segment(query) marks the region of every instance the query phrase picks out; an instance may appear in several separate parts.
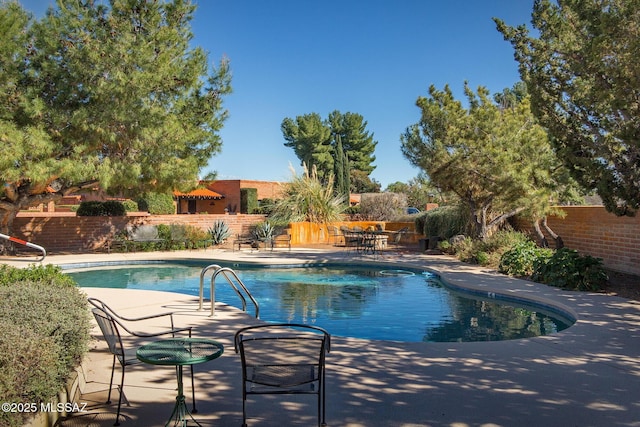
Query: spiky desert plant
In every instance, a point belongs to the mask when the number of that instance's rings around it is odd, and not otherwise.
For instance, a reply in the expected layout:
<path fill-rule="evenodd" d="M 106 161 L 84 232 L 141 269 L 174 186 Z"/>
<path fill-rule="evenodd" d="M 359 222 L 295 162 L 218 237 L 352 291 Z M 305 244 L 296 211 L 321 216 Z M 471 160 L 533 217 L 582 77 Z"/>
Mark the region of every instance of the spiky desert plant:
<path fill-rule="evenodd" d="M 343 213 L 347 206 L 345 202 L 345 196 L 336 196 L 333 189 L 334 181 L 333 175 L 329 175 L 327 182 L 321 182 L 318 176 L 316 168 L 312 167 L 311 171 L 303 164 L 304 174 L 298 175 L 292 170 L 293 177 L 290 182 L 284 184 L 283 197 L 276 204 L 272 217 L 277 223 L 300 222 L 325 223 L 340 220 Z"/>
<path fill-rule="evenodd" d="M 214 245 L 218 245 L 223 243 L 230 235 L 231 233 L 226 222 L 220 220 L 216 220 L 213 224 L 208 231 L 211 236 Z"/>
<path fill-rule="evenodd" d="M 272 239 L 275 232 L 274 226 L 268 221 L 264 221 L 256 224 L 253 229 L 253 234 L 255 238 L 259 240 L 266 241 Z"/>

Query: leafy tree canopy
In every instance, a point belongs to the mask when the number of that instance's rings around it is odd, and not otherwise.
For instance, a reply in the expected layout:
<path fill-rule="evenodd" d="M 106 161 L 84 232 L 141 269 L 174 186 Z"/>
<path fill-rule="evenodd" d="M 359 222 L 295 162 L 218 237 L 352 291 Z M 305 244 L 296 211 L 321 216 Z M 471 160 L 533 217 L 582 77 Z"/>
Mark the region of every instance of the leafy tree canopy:
<path fill-rule="evenodd" d="M 302 164 L 316 168 L 318 178 L 322 181 L 326 181 L 330 175 L 338 176 L 340 182 L 351 181 L 351 192 L 362 192 L 376 186 L 369 178 L 370 173 L 376 168 L 373 164 L 376 158 L 373 153 L 378 142 L 373 140 L 373 134 L 366 130 L 367 123 L 361 115 L 348 112 L 344 114 L 336 110 L 329 114 L 327 119 L 323 120 L 319 114 L 315 113 L 298 116 L 294 119 L 286 118 L 282 121 L 281 128 L 286 146 L 292 148 Z M 348 180 L 340 178 L 338 170 L 343 168 L 348 165 L 350 172 Z M 338 149 L 338 140 L 342 146 L 342 150 Z M 342 153 L 346 154 L 346 158 L 340 159 Z"/>
<path fill-rule="evenodd" d="M 551 135 L 551 141 L 560 157 L 575 179 L 589 190 L 597 190 L 607 209 L 619 215 L 633 215 L 640 206 L 640 94 L 640 3 L 636 0 L 607 0 L 586 2 L 578 0 L 537 0 L 534 5 L 532 24 L 540 36 L 532 38 L 526 26 L 511 27 L 496 18 L 497 28 L 514 47 L 522 78 L 527 84 L 534 114 Z"/>
<path fill-rule="evenodd" d="M 331 139 L 331 131 L 317 112 L 296 117 L 295 119 L 285 118 L 281 124 L 281 128 L 285 141 L 285 146 L 293 149 L 300 162 L 311 168 L 315 166 L 318 178 L 323 181 L 327 179 L 334 168 L 334 150 Z"/>
<path fill-rule="evenodd" d="M 0 192 L 0 212 L 4 229 L 9 227 L 18 210 L 70 193 L 83 186 L 99 186 L 110 192 L 139 193 L 145 190 L 163 191 L 193 187 L 197 182 L 198 171 L 222 147 L 218 133 L 226 117 L 221 98 L 231 92 L 228 62 L 223 59 L 217 68 L 210 66 L 204 50 L 190 47 L 192 37 L 190 23 L 196 7 L 183 0 L 156 2 L 141 0 L 111 0 L 108 6 L 101 2 L 80 2 L 73 0 L 58 0 L 56 8 L 50 9 L 42 20 L 36 22 L 14 2 L 0 4 L 0 105 L 0 138 L 4 149 L 0 154 L 0 178 L 4 184 Z"/>
<path fill-rule="evenodd" d="M 503 108 L 492 101 L 486 88 L 480 87 L 476 94 L 465 84 L 465 92 L 469 107 L 465 108 L 461 102 L 455 99 L 449 87 L 439 90 L 432 85 L 429 89 L 429 96 L 419 98 L 416 103 L 422 112 L 420 122 L 408 128 L 401 138 L 403 155 L 414 165 L 423 169 L 430 179 L 432 184 L 444 191 L 454 193 L 467 208 L 471 216 L 470 221 L 476 237 L 486 238 L 510 217 L 521 212 L 528 212 L 533 218 L 539 218 L 549 212 L 551 199 L 557 198 L 565 178 L 548 141 L 546 132 L 536 122 L 530 110 L 528 97 L 508 108 Z"/>
<path fill-rule="evenodd" d="M 406 183 L 400 181 L 389 184 L 384 191 L 405 194 L 407 199 L 407 205 L 419 208 L 423 211 L 428 203 L 433 203 L 446 204 L 446 195 L 441 192 L 440 189 L 433 185 L 426 174 L 423 172 L 411 179 Z"/>

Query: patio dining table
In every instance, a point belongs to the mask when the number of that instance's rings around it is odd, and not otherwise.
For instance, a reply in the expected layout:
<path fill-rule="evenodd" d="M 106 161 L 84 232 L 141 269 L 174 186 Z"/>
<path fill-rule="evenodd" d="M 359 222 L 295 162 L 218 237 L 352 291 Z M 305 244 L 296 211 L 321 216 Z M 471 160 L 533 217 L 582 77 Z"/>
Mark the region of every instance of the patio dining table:
<path fill-rule="evenodd" d="M 346 246 L 348 247 L 355 248 L 357 253 L 366 254 L 366 253 L 373 254 L 379 253 L 387 247 L 388 235 L 382 232 L 374 231 L 343 231 Z"/>
<path fill-rule="evenodd" d="M 224 349 L 222 344 L 211 339 L 195 338 L 171 338 L 156 341 L 139 347 L 136 354 L 137 358 L 142 362 L 155 365 L 176 366 L 178 387 L 175 405 L 172 413 L 165 427 L 171 424 L 186 427 L 189 418 L 199 426 L 202 425 L 194 419 L 185 402 L 185 397 L 183 391 L 183 381 L 182 366 L 199 364 L 221 357 Z"/>

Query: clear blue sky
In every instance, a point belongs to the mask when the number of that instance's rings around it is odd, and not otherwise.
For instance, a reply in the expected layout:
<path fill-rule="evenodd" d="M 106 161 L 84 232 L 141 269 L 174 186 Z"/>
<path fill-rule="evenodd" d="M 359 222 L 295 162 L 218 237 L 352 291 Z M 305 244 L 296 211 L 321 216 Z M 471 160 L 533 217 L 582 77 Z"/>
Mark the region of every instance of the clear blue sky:
<path fill-rule="evenodd" d="M 419 120 L 421 111 L 414 105 L 418 96 L 425 95 L 431 83 L 441 89 L 448 83 L 458 98 L 462 100 L 462 89 L 465 79 L 474 89 L 481 84 L 494 93 L 511 86 L 520 79 L 512 48 L 495 28 L 492 17 L 499 17 L 511 25 L 530 23 L 533 0 L 226 0 L 196 0 L 198 6 L 193 23 L 194 43 L 209 52 L 211 62 L 216 63 L 224 56 L 230 60 L 234 91 L 225 101 L 230 116 L 221 132 L 223 152 L 212 158 L 206 171 L 217 170 L 219 179 L 289 180 L 289 163 L 299 170 L 299 162 L 292 149 L 285 147 L 280 127 L 282 119 L 315 112 L 325 119 L 332 110 L 359 113 L 367 122 L 367 128 L 377 140 L 375 169 L 371 176 L 382 184 L 382 188 L 395 181 L 405 182 L 419 174 L 400 153 L 400 136 L 407 127 Z M 25 8 L 40 16 L 54 0 L 19 0 Z"/>

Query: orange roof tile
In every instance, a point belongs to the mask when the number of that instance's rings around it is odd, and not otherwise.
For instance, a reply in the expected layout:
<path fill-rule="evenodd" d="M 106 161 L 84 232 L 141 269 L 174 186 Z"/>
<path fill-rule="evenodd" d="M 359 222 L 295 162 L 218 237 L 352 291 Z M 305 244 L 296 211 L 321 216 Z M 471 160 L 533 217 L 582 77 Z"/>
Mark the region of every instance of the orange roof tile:
<path fill-rule="evenodd" d="M 220 194 L 210 190 L 202 188 L 186 193 L 179 192 L 174 190 L 174 196 L 180 198 L 189 198 L 210 199 L 221 199 L 225 197 Z"/>

